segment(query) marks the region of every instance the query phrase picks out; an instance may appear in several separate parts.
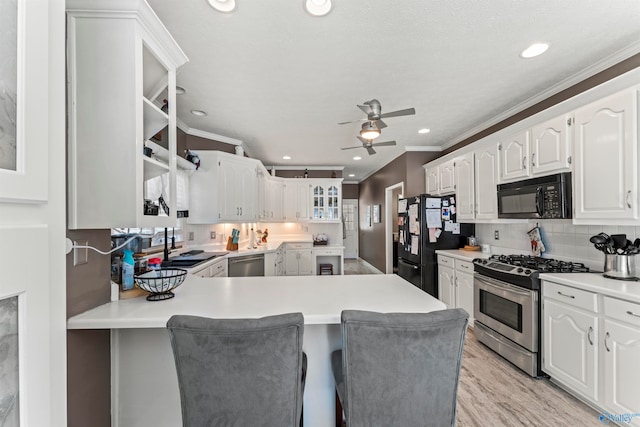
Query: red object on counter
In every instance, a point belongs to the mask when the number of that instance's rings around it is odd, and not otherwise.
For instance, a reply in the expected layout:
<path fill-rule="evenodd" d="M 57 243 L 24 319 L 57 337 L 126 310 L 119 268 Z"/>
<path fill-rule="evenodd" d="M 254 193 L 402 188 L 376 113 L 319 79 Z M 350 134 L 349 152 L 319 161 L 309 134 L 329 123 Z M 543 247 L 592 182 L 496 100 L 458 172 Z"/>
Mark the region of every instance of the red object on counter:
<path fill-rule="evenodd" d="M 162 261 L 162 259 L 160 258 L 150 258 L 148 261 L 148 267 L 153 270 L 157 270 L 161 269 Z"/>

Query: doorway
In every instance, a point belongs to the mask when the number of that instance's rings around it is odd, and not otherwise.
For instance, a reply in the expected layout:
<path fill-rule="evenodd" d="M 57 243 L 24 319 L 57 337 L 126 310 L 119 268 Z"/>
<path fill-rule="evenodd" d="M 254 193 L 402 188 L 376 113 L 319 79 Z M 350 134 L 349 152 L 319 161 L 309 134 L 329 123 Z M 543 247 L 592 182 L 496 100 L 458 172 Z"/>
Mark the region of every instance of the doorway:
<path fill-rule="evenodd" d="M 343 199 L 342 209 L 343 221 L 343 239 L 345 248 L 344 251 L 344 259 L 357 259 L 359 254 L 358 247 L 358 199 Z"/>
<path fill-rule="evenodd" d="M 397 248 L 398 228 L 398 199 L 402 197 L 404 193 L 404 182 L 400 182 L 385 189 L 385 241 L 386 263 L 385 273 L 390 274 L 394 273 L 394 260 L 397 260 L 397 254 L 394 258 L 394 248 Z"/>

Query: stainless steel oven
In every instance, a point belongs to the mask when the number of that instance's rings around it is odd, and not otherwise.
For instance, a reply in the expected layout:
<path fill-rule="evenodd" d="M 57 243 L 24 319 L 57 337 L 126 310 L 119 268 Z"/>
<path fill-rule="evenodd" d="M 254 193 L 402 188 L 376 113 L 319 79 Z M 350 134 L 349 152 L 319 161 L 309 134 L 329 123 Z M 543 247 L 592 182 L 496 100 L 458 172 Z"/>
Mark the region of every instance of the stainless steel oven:
<path fill-rule="evenodd" d="M 523 288 L 498 280 L 476 274 L 474 278 L 474 321 L 479 322 L 492 329 L 519 345 L 532 352 L 538 352 L 538 291 Z"/>

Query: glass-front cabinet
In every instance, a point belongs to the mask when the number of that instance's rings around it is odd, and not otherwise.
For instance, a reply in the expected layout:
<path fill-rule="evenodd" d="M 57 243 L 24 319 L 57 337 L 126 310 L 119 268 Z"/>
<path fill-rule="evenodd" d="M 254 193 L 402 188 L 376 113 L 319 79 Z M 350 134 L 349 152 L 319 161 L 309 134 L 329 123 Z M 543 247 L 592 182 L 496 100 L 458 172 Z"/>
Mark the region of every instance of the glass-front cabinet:
<path fill-rule="evenodd" d="M 342 184 L 340 179 L 316 179 L 311 184 L 311 202 L 312 208 L 311 217 L 311 221 L 341 221 L 341 192 Z"/>

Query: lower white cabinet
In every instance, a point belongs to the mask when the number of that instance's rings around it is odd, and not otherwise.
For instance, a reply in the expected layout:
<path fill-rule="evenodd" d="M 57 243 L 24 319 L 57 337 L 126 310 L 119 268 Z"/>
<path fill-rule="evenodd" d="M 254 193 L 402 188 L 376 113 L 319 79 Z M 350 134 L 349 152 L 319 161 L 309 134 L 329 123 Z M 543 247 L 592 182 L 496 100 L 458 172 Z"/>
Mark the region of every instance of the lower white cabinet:
<path fill-rule="evenodd" d="M 438 294 L 441 301 L 446 304 L 448 308 L 462 308 L 468 312 L 469 316 L 469 325 L 473 326 L 474 321 L 473 317 L 474 305 L 473 299 L 474 295 L 473 288 L 473 264 L 469 261 L 456 259 L 443 255 L 437 254 L 438 270 Z"/>
<path fill-rule="evenodd" d="M 284 254 L 285 260 L 285 275 L 289 276 L 292 275 L 313 275 L 314 264 L 313 249 L 312 243 L 286 243 Z"/>
<path fill-rule="evenodd" d="M 640 304 L 544 280 L 542 284 L 543 310 L 543 371 L 569 391 L 581 397 L 605 413 L 614 417 L 640 413 L 640 371 L 637 366 L 640 359 Z M 630 419 L 630 425 L 640 426 L 640 415 Z"/>
<path fill-rule="evenodd" d="M 314 270 L 313 274 L 320 274 L 320 264 L 332 264 L 332 271 L 333 275 L 343 275 L 344 263 L 343 259 L 344 255 L 344 251 L 343 247 L 335 247 L 319 246 L 313 248 L 314 262 Z"/>
<path fill-rule="evenodd" d="M 277 259 L 276 252 L 266 252 L 264 255 L 264 277 L 272 276 L 276 276 L 277 266 Z"/>
<path fill-rule="evenodd" d="M 228 277 L 228 262 L 226 258 L 216 260 L 209 264 L 209 262 L 203 266 L 196 267 L 190 271 L 190 274 L 205 278 L 218 277 Z"/>

